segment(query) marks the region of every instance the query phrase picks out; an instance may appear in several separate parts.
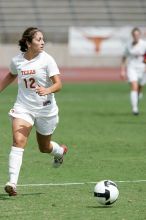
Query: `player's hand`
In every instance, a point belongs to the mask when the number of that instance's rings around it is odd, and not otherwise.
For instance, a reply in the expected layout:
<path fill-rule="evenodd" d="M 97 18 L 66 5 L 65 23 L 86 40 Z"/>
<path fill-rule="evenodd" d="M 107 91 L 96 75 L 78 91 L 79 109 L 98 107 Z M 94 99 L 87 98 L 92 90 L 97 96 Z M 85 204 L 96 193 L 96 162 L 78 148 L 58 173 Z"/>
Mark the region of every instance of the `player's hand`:
<path fill-rule="evenodd" d="M 36 88 L 36 93 L 40 96 L 44 96 L 49 94 L 50 93 L 49 88 L 46 88 L 38 85 Z"/>

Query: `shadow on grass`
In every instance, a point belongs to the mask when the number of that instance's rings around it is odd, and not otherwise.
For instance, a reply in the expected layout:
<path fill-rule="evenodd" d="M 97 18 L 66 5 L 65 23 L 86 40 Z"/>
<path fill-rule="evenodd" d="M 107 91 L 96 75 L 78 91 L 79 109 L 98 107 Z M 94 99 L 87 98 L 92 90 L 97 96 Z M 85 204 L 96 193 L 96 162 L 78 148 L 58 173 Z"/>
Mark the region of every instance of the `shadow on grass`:
<path fill-rule="evenodd" d="M 36 196 L 37 194 L 37 196 L 40 195 L 44 194 L 46 193 L 41 193 L 37 192 L 39 193 L 22 193 L 18 194 L 19 197 L 28 196 Z"/>
<path fill-rule="evenodd" d="M 113 117 L 117 117 L 121 116 L 128 117 L 132 115 L 132 113 L 128 112 L 115 112 L 117 111 L 111 112 L 106 111 L 108 112 L 100 112 L 96 111 L 95 113 L 94 111 L 94 115 L 102 117 L 108 117 L 112 116 Z"/>
<path fill-rule="evenodd" d="M 93 113 L 95 116 L 106 117 L 114 117 L 112 118 L 116 117 L 115 118 L 122 116 L 120 117 L 125 117 L 127 120 L 127 116 L 129 119 L 134 118 L 141 118 L 139 117 L 145 115 L 145 112 L 140 112 L 140 114 L 139 115 L 135 115 L 131 113 L 133 112 L 115 112 L 117 111 L 113 112 L 107 112 L 109 111 L 105 112 L 99 112 L 97 111 Z"/>
<path fill-rule="evenodd" d="M 99 209 L 108 208 L 112 208 L 113 206 L 106 205 L 102 205 L 92 206 L 88 205 L 90 206 L 86 206 L 86 208 L 95 209 Z"/>
<path fill-rule="evenodd" d="M 0 194 L 0 200 L 8 200 L 9 198 L 10 197 L 6 194 Z"/>
<path fill-rule="evenodd" d="M 18 198 L 28 196 L 36 196 L 41 195 L 46 193 L 21 193 L 16 196 L 10 196 L 7 194 L 0 194 L 0 200 L 7 200 L 11 198 Z"/>

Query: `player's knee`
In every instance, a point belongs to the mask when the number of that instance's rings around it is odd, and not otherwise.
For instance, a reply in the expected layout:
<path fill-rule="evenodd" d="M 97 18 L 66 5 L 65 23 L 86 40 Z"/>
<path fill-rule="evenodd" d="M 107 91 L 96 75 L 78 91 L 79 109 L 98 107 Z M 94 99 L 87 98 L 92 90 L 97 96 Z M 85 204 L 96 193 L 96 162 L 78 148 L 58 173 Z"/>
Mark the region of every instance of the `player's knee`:
<path fill-rule="evenodd" d="M 18 138 L 14 139 L 13 144 L 15 146 L 24 147 L 26 144 L 26 140 L 20 137 L 16 137 Z"/>

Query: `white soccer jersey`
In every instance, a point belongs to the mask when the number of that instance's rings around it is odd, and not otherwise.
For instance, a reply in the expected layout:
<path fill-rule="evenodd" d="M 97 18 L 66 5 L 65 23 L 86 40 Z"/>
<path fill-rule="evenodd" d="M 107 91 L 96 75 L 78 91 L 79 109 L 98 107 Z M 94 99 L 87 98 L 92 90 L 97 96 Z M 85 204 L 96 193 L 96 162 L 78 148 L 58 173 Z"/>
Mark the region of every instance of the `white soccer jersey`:
<path fill-rule="evenodd" d="M 50 87 L 52 84 L 50 77 L 59 74 L 59 70 L 56 63 L 52 57 L 44 51 L 37 56 L 31 60 L 28 60 L 24 58 L 24 53 L 22 53 L 14 57 L 12 60 L 10 68 L 11 73 L 15 75 L 18 75 L 18 92 L 17 99 L 14 106 L 23 106 L 27 109 L 33 111 L 37 111 L 42 110 L 42 112 L 48 112 L 47 116 L 51 116 L 57 114 L 58 112 L 58 108 L 53 93 L 48 95 L 43 96 L 39 96 L 36 92 L 35 90 L 38 85 L 42 86 L 46 88 Z"/>
<path fill-rule="evenodd" d="M 134 45 L 133 46 L 131 41 L 127 46 L 125 51 L 125 55 L 127 58 L 128 64 L 127 62 L 128 66 L 129 67 L 140 68 L 144 69 L 145 68 L 144 59 L 144 55 L 146 52 L 146 41 L 145 41 L 141 39 L 140 39 L 138 43 Z"/>

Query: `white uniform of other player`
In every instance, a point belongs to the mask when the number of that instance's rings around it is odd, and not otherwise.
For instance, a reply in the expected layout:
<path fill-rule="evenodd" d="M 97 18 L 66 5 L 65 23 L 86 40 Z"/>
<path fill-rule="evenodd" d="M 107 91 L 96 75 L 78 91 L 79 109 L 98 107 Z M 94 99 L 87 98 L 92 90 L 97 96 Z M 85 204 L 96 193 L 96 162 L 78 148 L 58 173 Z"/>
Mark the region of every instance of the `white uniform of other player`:
<path fill-rule="evenodd" d="M 24 54 L 22 53 L 14 57 L 12 60 L 10 68 L 11 73 L 18 76 L 18 92 L 17 99 L 14 105 L 13 109 L 10 110 L 9 114 L 14 117 L 23 119 L 30 123 L 31 125 L 35 125 L 36 129 L 40 134 L 47 135 L 52 134 L 55 129 L 58 122 L 58 107 L 55 100 L 54 94 L 51 94 L 43 96 L 38 95 L 35 90 L 37 86 L 42 86 L 46 88 L 52 85 L 50 77 L 59 74 L 59 70 L 56 63 L 53 58 L 44 51 L 30 61 L 24 58 Z"/>
<path fill-rule="evenodd" d="M 138 43 L 134 45 L 133 46 L 131 41 L 127 46 L 126 50 L 125 51 L 125 55 L 127 58 L 127 74 L 128 80 L 129 82 L 136 81 L 141 85 L 144 85 L 146 82 L 146 69 L 144 61 L 144 57 L 143 57 L 146 51 L 146 41 L 140 39 Z"/>

